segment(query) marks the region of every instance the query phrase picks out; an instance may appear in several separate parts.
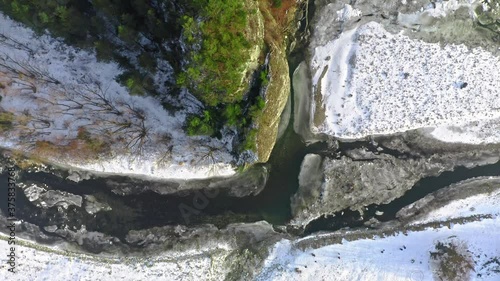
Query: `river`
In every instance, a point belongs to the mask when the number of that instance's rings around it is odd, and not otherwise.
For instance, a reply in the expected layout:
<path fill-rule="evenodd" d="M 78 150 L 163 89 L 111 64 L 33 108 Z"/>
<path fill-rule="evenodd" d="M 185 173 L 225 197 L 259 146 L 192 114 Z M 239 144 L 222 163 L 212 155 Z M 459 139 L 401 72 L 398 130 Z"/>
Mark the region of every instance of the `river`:
<path fill-rule="evenodd" d="M 307 146 L 293 130 L 294 115 L 291 109 L 290 121 L 282 137 L 278 140 L 266 165 L 271 171 L 265 187 L 258 195 L 240 198 L 234 197 L 222 190 L 217 192 L 217 196 L 206 196 L 200 202 L 200 191 L 185 192 L 181 194 L 162 195 L 149 191 L 137 194 L 123 196 L 112 192 L 112 188 L 106 184 L 106 178 L 96 178 L 75 183 L 49 172 L 32 172 L 19 170 L 19 182 L 45 184 L 48 189 L 64 191 L 81 196 L 92 195 L 99 201 L 109 205 L 111 210 L 90 214 L 83 207 L 71 206 L 66 210 L 59 207 L 39 208 L 29 201 L 20 188 L 17 193 L 17 215 L 19 219 L 41 227 L 56 225 L 60 228 L 79 229 L 85 224 L 87 230 L 100 232 L 117 237 L 124 243 L 126 234 L 131 230 L 145 229 L 157 226 L 174 225 L 182 224 L 192 226 L 209 223 L 221 228 L 231 223 L 265 220 L 274 225 L 285 225 L 292 218 L 290 204 L 291 198 L 298 189 L 298 176 L 302 160 L 307 153 L 343 156 L 347 150 L 372 146 L 371 142 L 366 141 L 350 142 L 340 142 L 338 151 L 328 151 L 326 144 L 321 142 Z M 500 162 L 471 169 L 461 167 L 434 177 L 423 178 L 403 196 L 386 205 L 368 205 L 362 219 L 358 212 L 345 210 L 333 216 L 322 217 L 310 223 L 302 234 L 307 234 L 323 230 L 335 230 L 345 227 L 362 227 L 364 222 L 375 216 L 377 210 L 385 213 L 377 218 L 382 221 L 390 221 L 401 208 L 439 189 L 468 178 L 483 176 L 500 176 Z M 290 76 L 304 57 L 304 43 L 294 50 L 289 58 Z M 197 204 L 204 207 L 199 208 L 186 219 L 185 206 L 189 207 Z M 5 170 L 0 176 L 0 181 L 7 184 L 7 174 Z M 3 199 L 0 206 L 5 215 L 7 207 Z M 385 153 L 398 157 L 398 152 L 386 151 Z M 118 177 L 122 183 L 127 183 L 127 177 Z M 293 91 L 290 97 L 292 108 L 294 108 Z M 1 159 L 2 165 L 6 165 L 6 159 Z M 308 17 L 314 16 L 312 9 Z M 48 236 L 53 234 L 43 230 Z M 68 174 L 62 171 L 63 176 Z"/>

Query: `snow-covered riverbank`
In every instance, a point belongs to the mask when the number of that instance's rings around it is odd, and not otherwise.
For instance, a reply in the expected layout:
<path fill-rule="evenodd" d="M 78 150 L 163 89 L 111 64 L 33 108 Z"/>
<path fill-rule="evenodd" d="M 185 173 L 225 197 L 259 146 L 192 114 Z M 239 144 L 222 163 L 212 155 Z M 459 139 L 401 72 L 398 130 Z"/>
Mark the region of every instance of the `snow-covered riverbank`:
<path fill-rule="evenodd" d="M 224 262 L 231 249 L 222 245 L 217 249 L 203 250 L 183 253 L 171 251 L 163 255 L 145 258 L 141 256 L 119 257 L 97 257 L 90 255 L 70 253 L 60 250 L 37 245 L 24 241 L 23 245 L 16 245 L 17 263 L 15 269 L 16 273 L 7 272 L 8 267 L 3 257 L 0 267 L 0 277 L 4 280 L 37 281 L 90 280 L 172 280 L 218 280 L 227 273 L 228 268 L 223 266 Z M 5 236 L 0 235 L 0 253 L 7 253 L 9 249 Z"/>
<path fill-rule="evenodd" d="M 436 265 L 436 260 L 431 256 L 431 252 L 438 252 L 436 247 L 438 243 L 456 245 L 458 253 L 464 253 L 464 263 L 456 262 L 450 264 L 447 270 L 459 272 L 469 265 L 471 269 L 457 280 L 468 280 L 469 275 L 474 280 L 498 280 L 498 260 L 500 253 L 500 242 L 494 238 L 500 236 L 500 218 L 495 218 L 469 223 L 464 225 L 456 224 L 450 228 L 444 227 L 436 229 L 429 228 L 423 231 L 413 231 L 382 238 L 364 239 L 353 241 L 343 240 L 341 244 L 335 244 L 303 251 L 294 247 L 292 242 L 285 240 L 276 245 L 273 252 L 266 262 L 265 269 L 257 280 L 385 280 L 436 280 L 436 274 L 444 269 Z"/>
<path fill-rule="evenodd" d="M 220 140 L 204 137 L 189 137 L 184 133 L 185 114 L 199 110 L 199 104 L 186 92 L 171 102 L 185 109 L 174 112 L 167 112 L 156 98 L 129 95 L 130 90 L 114 81 L 124 71 L 115 63 L 97 62 L 95 53 L 71 47 L 47 35 L 39 36 L 27 28 L 0 13 L 0 78 L 1 110 L 11 118 L 12 127 L 1 134 L 0 146 L 27 151 L 42 159 L 76 168 L 103 173 L 136 175 L 170 179 L 193 179 L 217 176 L 229 176 L 235 174 L 235 158 L 231 155 L 232 137 L 230 132 Z M 97 160 L 91 149 L 103 143 L 101 155 Z M 57 147 L 68 147 L 66 151 L 57 154 Z"/>

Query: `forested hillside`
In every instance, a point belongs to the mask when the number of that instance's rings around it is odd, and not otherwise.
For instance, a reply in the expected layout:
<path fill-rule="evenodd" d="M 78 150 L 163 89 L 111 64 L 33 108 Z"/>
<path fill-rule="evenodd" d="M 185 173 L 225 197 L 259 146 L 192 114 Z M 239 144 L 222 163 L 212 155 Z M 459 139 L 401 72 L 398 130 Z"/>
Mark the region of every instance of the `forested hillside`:
<path fill-rule="evenodd" d="M 125 71 L 118 79 L 134 95 L 151 95 L 161 99 L 166 109 L 173 111 L 180 105 L 175 100 L 184 86 L 204 104 L 199 113 L 188 118 L 185 130 L 191 135 L 205 135 L 216 136 L 224 125 L 239 129 L 240 139 L 247 139 L 248 143 L 242 142 L 241 149 L 254 148 L 251 126 L 253 119 L 260 114 L 265 104 L 263 98 L 253 94 L 252 98 L 247 95 L 252 81 L 258 83 L 267 81 L 267 72 L 257 73 L 254 80 L 247 72 L 252 68 L 245 64 L 251 59 L 250 50 L 257 45 L 263 45 L 253 33 L 257 27 L 258 6 L 250 7 L 243 0 L 222 1 L 190 0 L 192 1 L 104 0 L 83 1 L 79 0 L 0 0 L 0 9 L 5 13 L 41 33 L 47 31 L 53 35 L 64 39 L 67 43 L 86 49 L 95 48 L 98 58 L 104 61 L 117 61 Z M 263 65 L 264 57 L 263 46 L 259 46 L 259 64 Z"/>
<path fill-rule="evenodd" d="M 169 1 L 155 1 L 127 0 L 123 1 L 105 0 L 86 1 L 72 0 L 57 1 L 53 0 L 14 0 L 0 0 L 1 10 L 11 16 L 16 20 L 24 23 L 38 32 L 49 31 L 52 35 L 64 38 L 67 43 L 84 48 L 91 48 L 95 47 L 98 58 L 105 61 L 116 60 L 128 71 L 118 79 L 130 88 L 132 94 L 146 94 L 160 95 L 158 89 L 164 86 L 171 87 L 171 82 L 167 77 L 154 81 L 157 72 L 169 73 L 169 66 L 175 68 L 179 63 L 173 54 L 176 47 L 175 40 L 179 37 L 180 27 L 174 17 L 177 7 Z M 158 60 L 168 60 L 169 65 L 157 65 Z M 159 82 L 165 85 L 154 85 Z"/>

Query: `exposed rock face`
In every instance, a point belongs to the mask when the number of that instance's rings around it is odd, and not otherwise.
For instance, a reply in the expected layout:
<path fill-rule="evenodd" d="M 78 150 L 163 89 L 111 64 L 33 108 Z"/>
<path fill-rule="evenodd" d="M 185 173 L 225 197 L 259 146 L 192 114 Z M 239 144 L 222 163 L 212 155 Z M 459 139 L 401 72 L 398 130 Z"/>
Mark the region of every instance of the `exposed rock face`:
<path fill-rule="evenodd" d="M 269 70 L 271 74 L 271 78 L 268 85 L 265 93 L 266 97 L 266 106 L 258 123 L 257 140 L 257 150 L 259 162 L 267 162 L 276 141 L 278 133 L 278 129 L 280 122 L 280 118 L 289 97 L 291 84 L 288 69 L 288 64 L 286 50 L 284 46 L 274 46 L 273 49 L 269 64 Z"/>
<path fill-rule="evenodd" d="M 159 252 L 160 245 L 163 249 L 167 248 L 172 252 L 187 252 L 191 251 L 202 252 L 211 256 L 216 251 L 226 252 L 226 257 L 221 263 L 226 269 L 225 277 L 219 276 L 218 280 L 252 280 L 257 268 L 261 267 L 264 259 L 269 253 L 269 246 L 283 238 L 288 236 L 276 233 L 271 225 L 263 221 L 253 223 L 242 223 L 232 224 L 223 229 L 218 229 L 211 225 L 202 225 L 195 228 L 189 228 L 182 226 L 171 226 L 154 228 L 140 231 L 132 231 L 127 235 L 126 239 L 128 243 L 140 245 L 151 252 L 148 254 Z"/>
<path fill-rule="evenodd" d="M 324 173 L 323 166 L 322 164 L 323 160 L 321 156 L 316 154 L 307 154 L 304 159 L 301 166 L 299 177 L 299 185 L 300 187 L 297 193 L 293 196 L 291 201 L 292 209 L 292 214 L 294 217 L 298 215 L 303 208 L 307 208 L 308 204 L 315 202 L 321 195 Z"/>
<path fill-rule="evenodd" d="M 311 220 L 325 214 L 331 214 L 349 208 L 353 210 L 362 210 L 362 207 L 372 204 L 388 203 L 394 199 L 401 196 L 417 182 L 421 177 L 439 172 L 442 167 L 434 165 L 427 165 L 421 160 L 404 160 L 390 156 L 370 161 L 357 161 L 344 157 L 338 160 L 326 157 L 323 161 L 324 182 L 320 185 L 300 185 L 299 192 L 295 195 L 292 206 L 294 218 L 292 224 L 305 225 Z M 304 164 L 306 171 L 309 165 Z M 306 173 L 301 172 L 301 177 Z"/>
<path fill-rule="evenodd" d="M 222 236 L 226 238 L 225 243 L 235 246 L 262 242 L 264 240 L 280 236 L 273 229 L 269 223 L 263 221 L 254 223 L 243 223 L 231 224 L 222 230 L 212 225 L 201 225 L 194 228 L 190 228 L 185 226 L 170 226 L 158 227 L 142 230 L 131 230 L 126 237 L 127 243 L 152 247 L 159 244 L 183 244 L 187 241 L 191 241 L 195 245 L 201 245 L 208 246 L 205 244 L 220 240 L 216 238 Z M 179 248 L 185 247 L 180 245 L 173 246 Z M 217 247 L 217 242 L 213 244 Z"/>
<path fill-rule="evenodd" d="M 293 74 L 294 105 L 294 131 L 307 141 L 312 139 L 312 134 L 310 131 L 310 114 L 311 100 L 312 96 L 311 91 L 311 82 L 310 78 L 309 69 L 306 63 L 302 62 L 296 69 Z"/>
<path fill-rule="evenodd" d="M 298 4 L 291 6 L 287 13 L 285 21 L 287 26 L 282 26 L 274 17 L 271 13 L 270 3 L 265 1 L 260 1 L 260 9 L 265 19 L 266 29 L 266 42 L 270 49 L 269 60 L 269 71 L 270 79 L 265 92 L 266 106 L 263 111 L 262 115 L 257 122 L 258 128 L 256 137 L 258 161 L 262 163 L 267 162 L 276 142 L 277 138 L 281 115 L 285 107 L 290 94 L 291 85 L 287 55 L 287 42 L 282 30 L 289 27 L 293 27 L 294 17 Z"/>
<path fill-rule="evenodd" d="M 292 225 L 305 226 L 312 220 L 326 214 L 330 214 L 347 209 L 363 211 L 363 207 L 373 204 L 386 204 L 399 197 L 414 186 L 416 182 L 425 177 L 436 176 L 445 171 L 450 171 L 459 166 L 471 168 L 482 165 L 492 164 L 500 161 L 500 145 L 480 146 L 442 143 L 426 137 L 417 131 L 411 131 L 398 137 L 385 137 L 377 140 L 385 147 L 401 153 L 398 157 L 392 155 L 356 149 L 345 152 L 353 158 L 343 157 L 337 160 L 327 156 L 322 159 L 317 155 L 308 155 L 304 160 L 299 178 L 300 187 L 297 193 L 292 199 Z M 317 182 L 320 177 L 324 177 L 323 182 Z M 318 174 L 318 164 L 322 162 L 319 168 Z"/>

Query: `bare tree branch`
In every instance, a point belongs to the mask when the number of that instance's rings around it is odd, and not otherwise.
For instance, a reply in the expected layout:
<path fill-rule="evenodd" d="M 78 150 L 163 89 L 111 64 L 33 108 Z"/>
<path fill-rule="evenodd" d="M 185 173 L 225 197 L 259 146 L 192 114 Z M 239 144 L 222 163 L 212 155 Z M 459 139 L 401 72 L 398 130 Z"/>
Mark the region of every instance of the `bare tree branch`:
<path fill-rule="evenodd" d="M 40 69 L 40 67 L 28 60 L 27 61 L 23 61 L 15 59 L 4 53 L 0 55 L 0 67 L 5 69 L 20 76 L 24 76 L 29 77 L 38 81 L 57 85 L 62 84 L 57 79 L 53 78 L 47 70 Z"/>

